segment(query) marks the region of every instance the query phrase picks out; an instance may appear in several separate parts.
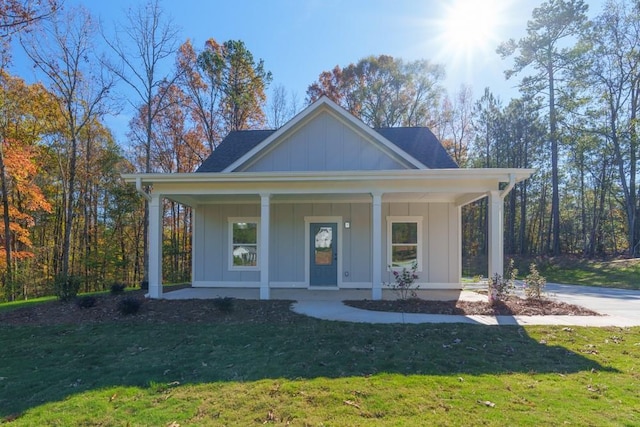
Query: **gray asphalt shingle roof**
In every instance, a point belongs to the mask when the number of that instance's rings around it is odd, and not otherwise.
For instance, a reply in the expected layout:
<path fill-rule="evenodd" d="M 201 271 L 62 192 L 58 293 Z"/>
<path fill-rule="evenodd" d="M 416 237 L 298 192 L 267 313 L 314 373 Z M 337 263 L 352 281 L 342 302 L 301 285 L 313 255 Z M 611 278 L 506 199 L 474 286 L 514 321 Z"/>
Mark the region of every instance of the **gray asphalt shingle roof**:
<path fill-rule="evenodd" d="M 430 169 L 457 168 L 458 166 L 448 154 L 436 137 L 427 127 L 395 127 L 393 128 L 374 128 L 378 133 L 423 164 Z M 236 161 L 271 135 L 276 130 L 244 130 L 231 132 L 227 136 L 204 162 L 199 167 L 195 172 L 220 172 Z"/>

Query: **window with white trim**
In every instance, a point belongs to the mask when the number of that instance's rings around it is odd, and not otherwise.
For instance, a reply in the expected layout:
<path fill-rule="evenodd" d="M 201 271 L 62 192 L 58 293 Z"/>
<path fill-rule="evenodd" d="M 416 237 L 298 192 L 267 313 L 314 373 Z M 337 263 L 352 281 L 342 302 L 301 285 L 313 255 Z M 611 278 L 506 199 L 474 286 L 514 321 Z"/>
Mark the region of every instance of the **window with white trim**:
<path fill-rule="evenodd" d="M 229 267 L 231 270 L 240 269 L 257 269 L 259 265 L 259 218 L 229 218 Z"/>
<path fill-rule="evenodd" d="M 388 230 L 387 234 L 388 250 L 388 265 L 392 270 L 405 268 L 410 269 L 415 262 L 418 271 L 422 271 L 422 217 L 388 217 L 387 222 Z"/>

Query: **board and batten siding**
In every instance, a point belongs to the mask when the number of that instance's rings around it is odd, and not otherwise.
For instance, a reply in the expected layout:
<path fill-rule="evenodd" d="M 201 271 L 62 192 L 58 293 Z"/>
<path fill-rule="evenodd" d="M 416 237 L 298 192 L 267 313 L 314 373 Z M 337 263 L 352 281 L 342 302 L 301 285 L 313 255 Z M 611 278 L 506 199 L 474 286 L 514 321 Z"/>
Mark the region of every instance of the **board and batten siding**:
<path fill-rule="evenodd" d="M 206 285 L 215 285 L 220 286 L 224 283 L 231 285 L 247 284 L 247 286 L 258 286 L 260 278 L 260 271 L 229 271 L 229 254 L 228 217 L 260 217 L 260 205 L 256 204 L 237 204 L 201 205 L 196 208 L 196 220 L 194 226 L 194 261 L 193 286 Z"/>
<path fill-rule="evenodd" d="M 337 251 L 342 260 L 341 283 L 342 288 L 371 288 L 371 238 L 371 203 L 271 203 L 270 256 L 270 286 L 276 288 L 305 287 L 305 217 L 341 217 L 343 223 L 349 221 L 350 229 L 342 228 L 339 233 L 342 240 Z M 450 287 L 459 287 L 460 273 L 459 221 L 456 207 L 446 203 L 382 203 L 382 253 L 383 257 L 382 274 L 383 281 L 391 282 L 392 276 L 386 265 L 388 245 L 387 226 L 387 216 L 418 216 L 423 218 L 422 239 L 425 244 L 422 251 L 423 271 L 419 273 L 418 283 L 434 284 L 437 288 Z M 261 207 L 257 204 L 240 204 L 200 205 L 195 209 L 194 222 L 194 255 L 193 276 L 194 286 L 237 286 L 258 287 L 260 278 L 259 271 L 229 271 L 228 217 L 259 217 Z"/>
<path fill-rule="evenodd" d="M 383 225 L 382 236 L 382 252 L 385 263 L 388 259 L 388 251 L 389 245 L 387 231 L 387 217 L 422 217 L 422 238 L 424 243 L 422 250 L 422 271 L 417 273 L 419 277 L 417 282 L 427 287 L 444 288 L 459 288 L 460 284 L 461 253 L 460 248 L 460 228 L 458 210 L 453 204 L 445 203 L 407 203 L 382 203 L 382 221 Z M 385 264 L 382 268 L 382 280 L 389 283 L 393 282 L 393 276 Z"/>
<path fill-rule="evenodd" d="M 342 171 L 365 170 L 387 170 L 408 169 L 404 165 L 387 153 L 383 151 L 377 143 L 373 143 L 363 135 L 357 132 L 351 127 L 327 112 L 323 112 L 291 135 L 285 138 L 275 146 L 240 170 L 249 172 L 296 171 Z"/>

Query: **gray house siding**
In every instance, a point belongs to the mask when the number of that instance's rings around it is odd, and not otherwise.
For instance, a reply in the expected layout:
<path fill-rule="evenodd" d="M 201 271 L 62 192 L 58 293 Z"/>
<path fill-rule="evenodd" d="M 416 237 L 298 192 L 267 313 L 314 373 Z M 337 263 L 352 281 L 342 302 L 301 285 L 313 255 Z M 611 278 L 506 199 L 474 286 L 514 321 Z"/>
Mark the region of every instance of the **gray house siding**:
<path fill-rule="evenodd" d="M 259 271 L 229 271 L 229 260 L 228 217 L 260 217 L 260 208 L 258 204 L 221 204 L 219 205 L 205 205 L 196 207 L 196 223 L 194 229 L 199 230 L 194 240 L 194 268 L 193 277 L 194 285 L 198 285 L 198 282 L 226 282 L 231 284 L 259 282 Z"/>
<path fill-rule="evenodd" d="M 343 222 L 350 221 L 350 228 L 346 229 L 343 225 L 340 231 L 341 241 L 338 248 L 343 270 L 338 272 L 342 288 L 371 288 L 371 205 L 367 203 L 273 203 L 271 207 L 270 252 L 270 282 L 272 287 L 306 287 L 305 268 L 305 217 L 341 217 Z M 387 231 L 387 217 L 409 216 L 422 218 L 422 259 L 423 271 L 419 273 L 418 283 L 433 284 L 437 287 L 459 286 L 459 224 L 457 207 L 446 203 L 383 203 L 382 239 L 384 263 L 382 274 L 383 281 L 392 282 L 392 276 L 386 267 L 388 242 Z M 195 210 L 194 225 L 200 232 L 194 238 L 194 259 L 193 278 L 194 286 L 239 286 L 256 287 L 260 283 L 259 271 L 229 271 L 229 252 L 228 217 L 259 217 L 260 208 L 257 204 L 227 204 L 198 206 Z"/>
<path fill-rule="evenodd" d="M 325 111 L 297 131 L 284 139 L 257 159 L 239 170 L 250 172 L 281 171 L 338 171 L 361 170 L 387 170 L 408 169 L 399 160 L 372 143 L 360 133 L 355 132 L 352 128 Z"/>
<path fill-rule="evenodd" d="M 446 284 L 459 285 L 459 269 L 460 255 L 459 222 L 457 214 L 457 208 L 451 204 L 445 203 L 382 203 L 382 242 L 383 246 L 382 251 L 385 262 L 382 273 L 383 280 L 390 283 L 393 281 L 393 276 L 387 268 L 388 250 L 389 246 L 387 228 L 387 217 L 422 217 L 422 270 L 417 273 L 419 277 L 418 282 L 423 283 L 436 284 L 440 287 Z"/>

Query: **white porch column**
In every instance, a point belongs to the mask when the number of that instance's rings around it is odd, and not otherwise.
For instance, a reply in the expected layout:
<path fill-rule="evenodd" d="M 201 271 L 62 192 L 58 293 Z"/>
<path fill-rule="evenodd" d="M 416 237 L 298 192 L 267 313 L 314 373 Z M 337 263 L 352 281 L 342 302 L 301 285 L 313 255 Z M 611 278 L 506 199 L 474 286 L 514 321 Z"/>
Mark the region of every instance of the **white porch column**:
<path fill-rule="evenodd" d="M 381 199 L 382 195 L 379 193 L 372 193 L 372 276 L 372 300 L 378 300 L 382 299 L 382 279 L 381 275 L 382 267 L 382 238 L 381 234 L 382 222 L 382 208 Z"/>
<path fill-rule="evenodd" d="M 157 194 L 151 194 L 151 199 L 149 202 L 149 218 L 148 239 L 149 243 L 148 250 L 149 262 L 148 282 L 149 298 L 159 299 L 163 297 L 162 280 L 162 228 L 163 220 L 162 197 Z"/>
<path fill-rule="evenodd" d="M 260 300 L 266 300 L 270 299 L 269 278 L 269 249 L 270 215 L 270 194 L 260 194 L 261 202 L 261 216 L 260 239 Z"/>
<path fill-rule="evenodd" d="M 490 191 L 488 201 L 489 208 L 488 235 L 488 274 L 490 278 L 497 274 L 503 276 L 504 272 L 503 259 L 504 259 L 503 246 L 503 199 L 500 191 Z"/>

